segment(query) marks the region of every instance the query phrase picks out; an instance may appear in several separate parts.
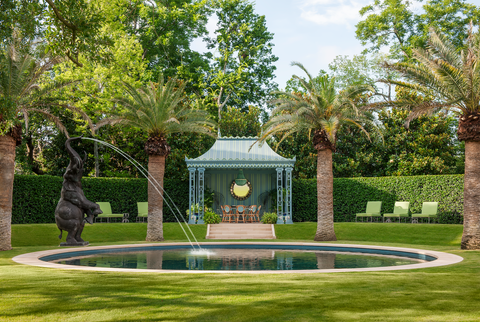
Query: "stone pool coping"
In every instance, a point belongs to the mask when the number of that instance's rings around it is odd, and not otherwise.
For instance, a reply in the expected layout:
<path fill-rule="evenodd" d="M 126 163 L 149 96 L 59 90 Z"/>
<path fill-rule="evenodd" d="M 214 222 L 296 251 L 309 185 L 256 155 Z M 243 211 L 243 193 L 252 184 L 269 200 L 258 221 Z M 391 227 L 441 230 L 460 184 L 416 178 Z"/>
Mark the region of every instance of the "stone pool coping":
<path fill-rule="evenodd" d="M 414 253 L 432 256 L 438 259 L 433 261 L 407 265 L 395 266 L 364 268 L 305 270 L 240 270 L 233 271 L 213 270 L 177 270 L 155 269 L 140 269 L 118 268 L 96 267 L 78 266 L 59 264 L 42 261 L 39 258 L 50 255 L 73 252 L 85 250 L 129 248 L 157 246 L 191 245 L 188 243 L 161 243 L 96 246 L 65 248 L 29 253 L 15 256 L 12 260 L 18 263 L 23 264 L 40 267 L 62 269 L 82 270 L 89 271 L 101 271 L 133 273 L 171 273 L 202 274 L 207 273 L 230 274 L 277 274 L 310 273 L 359 272 L 374 271 L 386 271 L 416 269 L 444 266 L 462 262 L 463 258 L 457 255 L 442 252 L 427 250 L 408 248 L 350 244 L 313 243 L 263 242 L 201 242 L 200 245 L 283 245 L 310 246 L 351 247 L 368 249 L 389 250 Z"/>

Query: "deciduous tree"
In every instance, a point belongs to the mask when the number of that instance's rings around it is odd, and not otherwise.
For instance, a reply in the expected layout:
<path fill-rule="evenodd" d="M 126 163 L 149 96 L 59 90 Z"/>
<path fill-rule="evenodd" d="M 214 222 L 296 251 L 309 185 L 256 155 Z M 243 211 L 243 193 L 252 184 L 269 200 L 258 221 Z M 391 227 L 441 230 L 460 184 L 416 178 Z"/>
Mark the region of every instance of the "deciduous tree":
<path fill-rule="evenodd" d="M 400 54 L 404 54 L 403 59 L 410 57 L 413 48 L 424 47 L 427 42 L 430 27 L 434 27 L 445 35 L 457 47 L 463 46 L 466 38 L 465 30 L 471 20 L 476 24 L 480 21 L 480 8 L 463 0 L 428 0 L 423 6 L 423 11 L 418 10 L 417 6 L 424 1 L 418 0 L 376 0 L 360 10 L 360 15 L 365 18 L 356 25 L 356 35 L 363 45 L 369 46 L 364 52 L 373 52 L 378 51 L 385 47 L 390 47 L 390 53 L 398 58 Z"/>
<path fill-rule="evenodd" d="M 214 36 L 207 39 L 207 48 L 213 51 L 209 69 L 202 85 L 205 91 L 209 93 L 208 98 L 213 101 L 219 121 L 222 117 L 221 112 L 225 106 L 231 106 L 247 111 L 250 104 L 262 106 L 271 98 L 270 92 L 277 87 L 273 80 L 276 67 L 272 64 L 279 59 L 272 52 L 273 42 L 272 44 L 273 34 L 267 30 L 265 16 L 261 16 L 255 13 L 253 4 L 245 0 L 217 0 L 214 5 L 215 13 L 218 20 Z"/>

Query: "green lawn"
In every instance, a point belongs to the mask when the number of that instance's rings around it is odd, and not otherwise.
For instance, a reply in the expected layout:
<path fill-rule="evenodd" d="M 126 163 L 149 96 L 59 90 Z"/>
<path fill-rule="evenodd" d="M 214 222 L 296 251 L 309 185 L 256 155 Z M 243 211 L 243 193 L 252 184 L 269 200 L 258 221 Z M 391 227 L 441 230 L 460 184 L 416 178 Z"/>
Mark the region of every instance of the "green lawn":
<path fill-rule="evenodd" d="M 456 265 L 416 270 L 380 272 L 270 275 L 204 274 L 182 274 L 118 273 L 59 270 L 26 266 L 14 263 L 11 259 L 14 255 L 41 250 L 57 248 L 59 232 L 54 224 L 36 225 L 14 225 L 12 238 L 14 250 L 0 253 L 0 321 L 245 321 L 480 321 L 480 251 L 463 251 L 459 249 L 462 227 L 457 225 L 339 223 L 335 226 L 339 243 L 377 244 L 429 249 L 453 253 L 464 257 L 464 261 Z M 139 243 L 145 238 L 146 224 L 97 224 L 86 227 L 84 237 L 94 245 L 131 242 Z M 276 226 L 278 241 L 313 241 L 316 223 L 298 223 L 293 225 Z M 185 241 L 177 224 L 165 224 L 165 238 L 169 241 Z M 206 226 L 193 226 L 200 241 L 204 241 Z"/>

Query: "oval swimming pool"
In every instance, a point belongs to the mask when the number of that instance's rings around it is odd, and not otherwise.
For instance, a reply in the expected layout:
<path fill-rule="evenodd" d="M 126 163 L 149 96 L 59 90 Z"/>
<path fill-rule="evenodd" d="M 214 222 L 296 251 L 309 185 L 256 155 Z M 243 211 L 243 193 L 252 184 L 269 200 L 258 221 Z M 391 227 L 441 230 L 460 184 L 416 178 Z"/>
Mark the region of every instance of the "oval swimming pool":
<path fill-rule="evenodd" d="M 201 243 L 202 252 L 193 251 L 188 243 L 171 244 L 127 245 L 115 246 L 89 247 L 57 250 L 20 255 L 13 259 L 18 262 L 37 266 L 94 270 L 185 272 L 264 272 L 272 273 L 358 271 L 405 269 L 445 265 L 461 261 L 461 257 L 445 253 L 411 249 L 375 246 L 301 243 Z"/>

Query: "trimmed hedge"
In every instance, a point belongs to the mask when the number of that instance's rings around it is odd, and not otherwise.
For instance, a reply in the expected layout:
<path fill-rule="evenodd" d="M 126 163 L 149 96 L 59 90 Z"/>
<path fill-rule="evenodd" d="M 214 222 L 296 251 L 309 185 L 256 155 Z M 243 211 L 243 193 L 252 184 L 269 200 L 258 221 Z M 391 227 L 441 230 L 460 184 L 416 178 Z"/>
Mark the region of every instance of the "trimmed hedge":
<path fill-rule="evenodd" d="M 355 221 L 355 214 L 365 212 L 367 201 L 382 201 L 382 213 L 392 213 L 395 201 L 409 201 L 411 213 L 421 213 L 422 202 L 431 201 L 439 202 L 438 217 L 439 223 L 463 224 L 463 175 L 437 175 L 435 176 L 382 177 L 358 178 L 340 178 L 334 179 L 334 220 L 338 222 Z M 293 221 L 317 221 L 316 179 L 298 179 L 293 181 Z"/>
<path fill-rule="evenodd" d="M 463 220 L 463 175 L 440 175 L 435 176 L 386 177 L 370 178 L 340 178 L 334 179 L 334 214 L 336 222 L 355 221 L 355 213 L 364 212 L 367 201 L 382 201 L 382 212 L 392 212 L 395 201 L 410 201 L 410 208 L 412 213 L 420 213 L 423 201 L 439 201 L 439 222 L 461 224 Z M 54 223 L 54 211 L 59 199 L 63 181 L 63 177 L 15 175 L 14 186 L 12 217 L 12 223 Z M 130 214 L 130 221 L 135 221 L 137 213 L 136 201 L 147 201 L 147 179 L 109 178 L 83 178 L 82 182 L 85 195 L 90 201 L 104 201 L 111 202 L 113 213 L 121 213 L 126 212 Z M 307 221 L 316 222 L 317 216 L 316 179 L 294 179 L 293 184 L 293 221 Z M 165 179 L 164 184 L 167 192 L 183 215 L 188 207 L 188 182 Z M 170 209 L 164 206 L 164 222 L 170 222 L 176 221 Z"/>
<path fill-rule="evenodd" d="M 63 181 L 63 177 L 44 176 L 15 175 L 14 186 L 12 216 L 12 223 L 16 224 L 31 223 L 55 223 L 54 213 L 59 200 Z M 147 179 L 115 178 L 92 178 L 84 177 L 82 181 L 83 191 L 88 200 L 95 201 L 110 202 L 114 213 L 130 213 L 130 221 L 135 221 L 138 212 L 136 202 L 147 201 L 148 197 L 147 186 Z M 183 215 L 188 207 L 188 182 L 184 182 L 165 178 L 164 183 L 165 189 Z M 164 204 L 164 222 L 176 221 L 172 211 Z"/>

